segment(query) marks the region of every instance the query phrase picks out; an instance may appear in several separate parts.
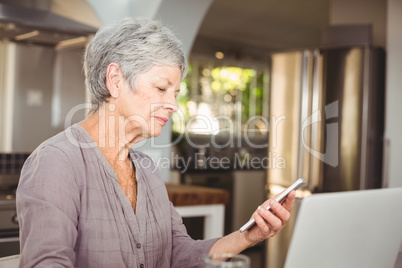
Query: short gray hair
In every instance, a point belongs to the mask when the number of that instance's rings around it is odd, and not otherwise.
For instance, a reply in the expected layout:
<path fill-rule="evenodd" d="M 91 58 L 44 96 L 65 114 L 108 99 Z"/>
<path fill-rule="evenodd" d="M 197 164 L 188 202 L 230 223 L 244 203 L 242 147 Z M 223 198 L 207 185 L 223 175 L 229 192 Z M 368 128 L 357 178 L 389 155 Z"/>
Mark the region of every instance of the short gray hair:
<path fill-rule="evenodd" d="M 104 27 L 99 30 L 88 44 L 85 51 L 83 64 L 84 68 L 86 89 L 90 91 L 92 108 L 90 112 L 95 112 L 111 97 L 106 85 L 106 73 L 108 65 L 113 62 L 118 64 L 124 77 L 135 91 L 135 83 L 137 75 L 147 71 L 155 65 L 173 66 L 181 68 L 182 80 L 188 72 L 187 60 L 184 49 L 181 43 L 172 32 L 159 21 L 142 18 L 126 18 L 115 25 Z"/>

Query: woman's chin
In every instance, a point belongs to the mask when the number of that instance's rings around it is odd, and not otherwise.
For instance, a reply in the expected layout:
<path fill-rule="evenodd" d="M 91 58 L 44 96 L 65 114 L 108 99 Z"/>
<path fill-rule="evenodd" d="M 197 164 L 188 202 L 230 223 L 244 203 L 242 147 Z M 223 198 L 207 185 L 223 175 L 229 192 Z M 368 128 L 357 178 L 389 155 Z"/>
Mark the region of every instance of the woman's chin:
<path fill-rule="evenodd" d="M 160 136 L 161 135 L 162 129 L 160 128 L 156 129 L 155 129 L 150 133 L 149 134 L 149 135 L 147 139 L 152 138 L 156 138 Z"/>
<path fill-rule="evenodd" d="M 156 138 L 160 136 L 161 135 L 161 131 L 157 132 L 152 133 L 151 137 L 154 138 Z"/>

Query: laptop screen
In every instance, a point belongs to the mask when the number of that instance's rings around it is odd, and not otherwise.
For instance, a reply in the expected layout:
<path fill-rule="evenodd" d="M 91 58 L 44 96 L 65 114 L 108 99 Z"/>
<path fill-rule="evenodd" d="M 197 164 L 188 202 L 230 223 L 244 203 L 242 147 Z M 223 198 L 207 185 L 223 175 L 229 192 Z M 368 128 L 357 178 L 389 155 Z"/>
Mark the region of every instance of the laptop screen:
<path fill-rule="evenodd" d="M 285 268 L 322 268 L 329 267 L 354 268 L 358 267 L 373 268 L 384 267 L 394 268 L 397 257 L 402 240 L 402 188 L 383 189 L 343 192 L 314 194 L 303 199 L 297 218 L 285 264 Z"/>

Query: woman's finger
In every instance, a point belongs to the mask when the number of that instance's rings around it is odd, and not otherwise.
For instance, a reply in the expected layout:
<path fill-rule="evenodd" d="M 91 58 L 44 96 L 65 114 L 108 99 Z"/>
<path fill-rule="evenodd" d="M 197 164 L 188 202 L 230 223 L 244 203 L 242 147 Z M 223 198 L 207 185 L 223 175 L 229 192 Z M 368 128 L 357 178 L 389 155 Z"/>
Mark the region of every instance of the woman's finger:
<path fill-rule="evenodd" d="M 271 229 L 275 232 L 279 231 L 282 227 L 283 224 L 281 219 L 280 219 L 270 211 L 262 208 L 261 208 L 257 210 L 257 212 L 262 218 L 270 227 L 270 229 Z"/>
<path fill-rule="evenodd" d="M 289 211 L 291 210 L 294 204 L 295 198 L 296 193 L 295 190 L 292 190 L 287 196 L 283 203 L 282 204 L 285 209 Z"/>
<path fill-rule="evenodd" d="M 254 217 L 255 222 L 260 231 L 263 235 L 264 236 L 269 235 L 270 231 L 271 233 L 270 227 L 261 215 L 257 212 Z"/>
<path fill-rule="evenodd" d="M 283 224 L 286 224 L 290 217 L 290 212 L 282 205 L 275 201 L 274 200 L 271 204 L 271 209 L 273 213 L 274 214 L 280 219 Z"/>

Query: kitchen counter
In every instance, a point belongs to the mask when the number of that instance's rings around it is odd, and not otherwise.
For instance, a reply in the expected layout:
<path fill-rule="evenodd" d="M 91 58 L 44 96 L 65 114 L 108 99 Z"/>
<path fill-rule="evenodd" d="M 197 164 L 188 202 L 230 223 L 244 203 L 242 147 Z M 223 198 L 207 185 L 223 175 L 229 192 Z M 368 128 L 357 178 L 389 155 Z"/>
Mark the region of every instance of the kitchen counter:
<path fill-rule="evenodd" d="M 221 189 L 189 185 L 173 184 L 166 184 L 168 195 L 170 200 L 174 206 L 186 206 L 201 205 L 222 204 L 226 205 L 229 201 L 229 192 L 225 190 Z"/>
<path fill-rule="evenodd" d="M 182 217 L 204 217 L 204 225 L 203 238 L 206 239 L 221 237 L 224 235 L 225 214 L 225 206 L 229 201 L 229 192 L 225 190 L 191 185 L 170 184 L 166 184 L 166 186 L 169 198 L 177 211 Z"/>

